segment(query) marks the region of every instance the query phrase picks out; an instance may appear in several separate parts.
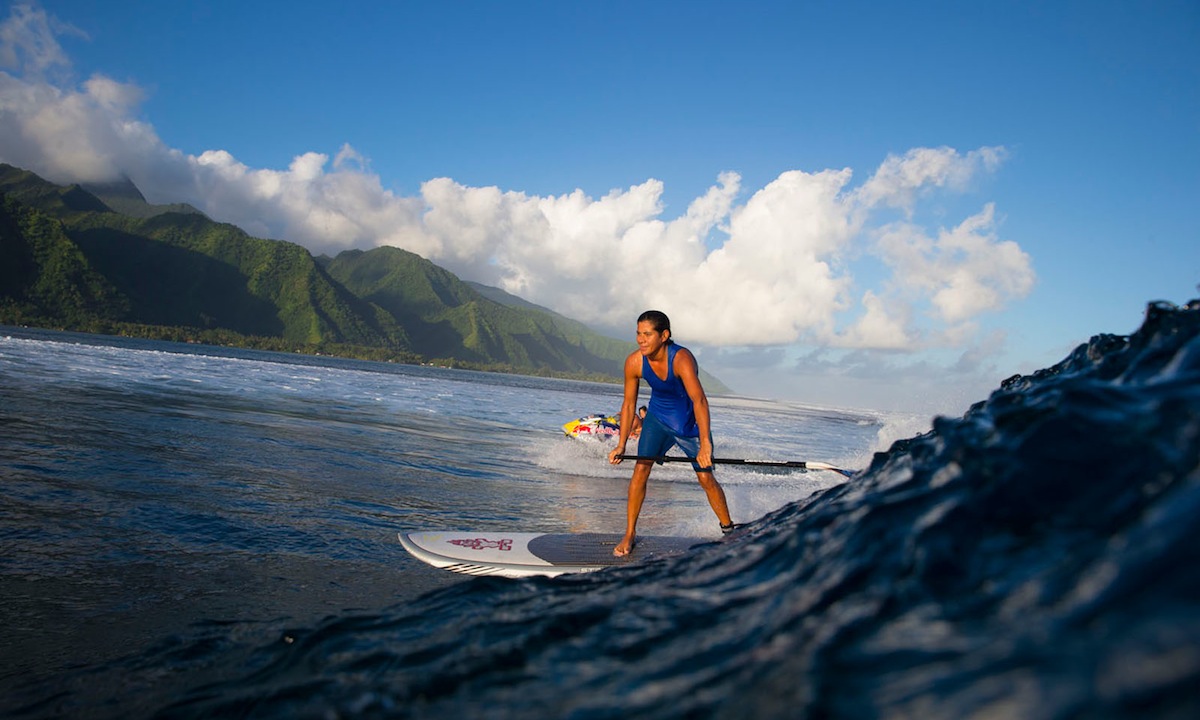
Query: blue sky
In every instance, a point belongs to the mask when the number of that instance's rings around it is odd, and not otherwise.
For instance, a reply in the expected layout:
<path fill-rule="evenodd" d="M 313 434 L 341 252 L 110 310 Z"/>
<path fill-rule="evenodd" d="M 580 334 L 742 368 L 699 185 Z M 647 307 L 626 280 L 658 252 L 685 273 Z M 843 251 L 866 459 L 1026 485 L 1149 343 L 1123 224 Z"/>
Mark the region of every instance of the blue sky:
<path fill-rule="evenodd" d="M 1193 2 L 778 2 L 532 2 L 522 3 L 94 2 L 47 0 L 6 5 L 0 23 L 0 159 L 62 182 L 127 174 L 153 202 L 187 201 L 256 235 L 296 241 L 317 254 L 391 243 L 415 251 L 466 278 L 498 286 L 593 325 L 631 335 L 637 311 L 654 306 L 673 316 L 677 339 L 696 350 L 702 366 L 744 394 L 839 406 L 959 413 L 1010 375 L 1050 366 L 1094 333 L 1131 333 L 1151 299 L 1182 303 L 1200 295 L 1200 241 L 1192 215 L 1200 197 L 1200 6 Z"/>

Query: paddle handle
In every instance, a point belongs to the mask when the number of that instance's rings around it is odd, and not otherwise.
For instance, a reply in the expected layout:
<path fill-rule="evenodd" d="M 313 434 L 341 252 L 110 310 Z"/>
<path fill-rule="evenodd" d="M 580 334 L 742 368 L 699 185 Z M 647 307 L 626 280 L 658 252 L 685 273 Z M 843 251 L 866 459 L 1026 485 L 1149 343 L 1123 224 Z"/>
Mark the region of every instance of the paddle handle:
<path fill-rule="evenodd" d="M 841 469 L 827 463 L 810 461 L 777 461 L 725 458 L 712 458 L 712 464 L 719 464 L 774 467 L 783 467 L 816 470 L 824 470 L 836 472 L 848 477 L 852 475 L 852 471 Z M 617 456 L 623 460 L 650 461 L 662 463 L 669 462 L 694 462 L 695 458 L 679 456 L 644 456 L 633 454 L 624 454 Z"/>

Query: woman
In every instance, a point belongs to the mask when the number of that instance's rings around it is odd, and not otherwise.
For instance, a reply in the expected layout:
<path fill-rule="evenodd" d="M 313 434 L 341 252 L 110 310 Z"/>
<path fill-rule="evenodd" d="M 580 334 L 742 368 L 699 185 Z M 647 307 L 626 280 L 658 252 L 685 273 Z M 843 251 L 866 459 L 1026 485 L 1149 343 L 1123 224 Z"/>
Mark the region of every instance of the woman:
<path fill-rule="evenodd" d="M 693 459 L 692 466 L 723 531 L 728 532 L 734 528 L 723 490 L 714 477 L 712 466 L 713 453 L 708 402 L 698 376 L 697 365 L 692 352 L 672 342 L 669 318 L 663 312 L 648 310 L 638 317 L 636 338 L 639 348 L 627 357 L 624 367 L 624 393 L 618 442 L 609 455 L 610 464 L 620 464 L 633 424 L 640 380 L 645 379 L 652 391 L 638 444 L 638 455 L 642 457 L 660 457 L 676 445 Z M 637 460 L 629 486 L 627 505 L 627 524 L 624 536 L 612 553 L 617 556 L 629 555 L 636 543 L 636 524 L 645 496 L 647 483 L 653 464 L 653 460 Z"/>

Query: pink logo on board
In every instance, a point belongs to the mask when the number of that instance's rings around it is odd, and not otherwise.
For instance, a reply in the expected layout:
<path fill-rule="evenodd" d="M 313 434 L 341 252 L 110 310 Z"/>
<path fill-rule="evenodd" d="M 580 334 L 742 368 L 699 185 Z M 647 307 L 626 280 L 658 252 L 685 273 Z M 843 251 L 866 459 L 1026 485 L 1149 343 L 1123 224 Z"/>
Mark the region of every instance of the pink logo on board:
<path fill-rule="evenodd" d="M 472 539 L 461 539 L 449 540 L 448 543 L 475 550 L 494 549 L 504 551 L 510 551 L 512 548 L 512 539 L 493 540 L 489 540 L 482 538 L 474 538 Z"/>

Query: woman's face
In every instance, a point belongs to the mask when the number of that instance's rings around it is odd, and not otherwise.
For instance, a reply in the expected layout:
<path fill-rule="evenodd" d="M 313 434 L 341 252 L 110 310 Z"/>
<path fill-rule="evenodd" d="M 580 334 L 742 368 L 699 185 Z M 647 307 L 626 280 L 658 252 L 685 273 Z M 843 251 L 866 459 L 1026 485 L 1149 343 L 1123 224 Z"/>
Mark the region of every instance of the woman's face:
<path fill-rule="evenodd" d="M 668 331 L 658 332 L 650 321 L 642 321 L 637 324 L 636 340 L 640 350 L 644 356 L 654 355 L 666 342 L 669 337 Z"/>

